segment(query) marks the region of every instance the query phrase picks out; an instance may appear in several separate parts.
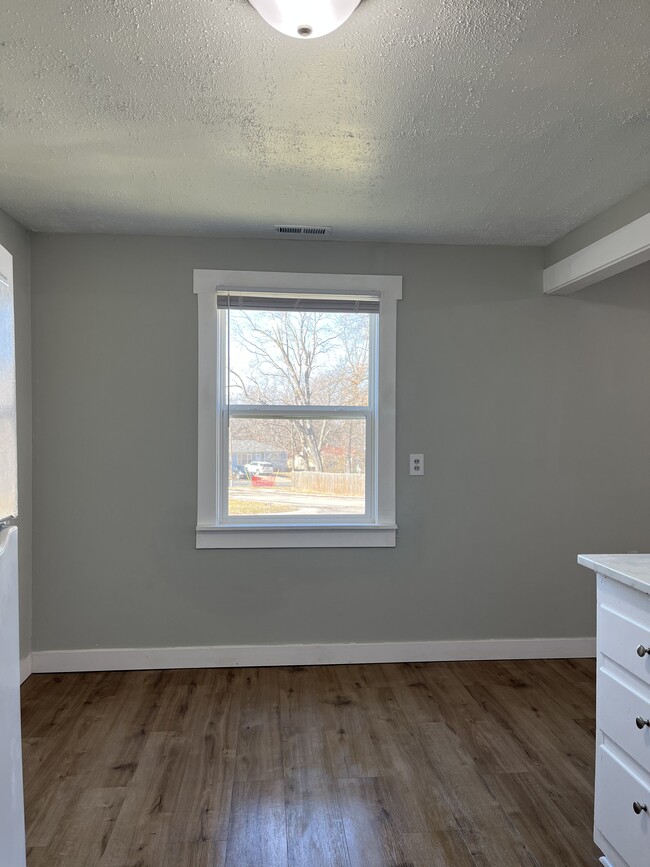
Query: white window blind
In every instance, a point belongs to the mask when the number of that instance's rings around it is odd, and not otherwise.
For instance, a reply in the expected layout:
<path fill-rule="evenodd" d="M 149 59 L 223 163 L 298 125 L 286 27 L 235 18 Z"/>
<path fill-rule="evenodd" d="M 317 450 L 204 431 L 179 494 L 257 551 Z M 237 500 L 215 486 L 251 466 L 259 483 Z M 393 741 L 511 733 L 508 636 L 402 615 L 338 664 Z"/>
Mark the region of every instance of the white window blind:
<path fill-rule="evenodd" d="M 339 295 L 328 296 L 324 295 L 316 295 L 261 293 L 244 293 L 240 290 L 222 291 L 217 292 L 217 308 L 222 309 L 235 309 L 255 311 L 282 311 L 346 313 L 380 313 L 380 303 L 379 298 L 366 295 L 361 296 Z"/>

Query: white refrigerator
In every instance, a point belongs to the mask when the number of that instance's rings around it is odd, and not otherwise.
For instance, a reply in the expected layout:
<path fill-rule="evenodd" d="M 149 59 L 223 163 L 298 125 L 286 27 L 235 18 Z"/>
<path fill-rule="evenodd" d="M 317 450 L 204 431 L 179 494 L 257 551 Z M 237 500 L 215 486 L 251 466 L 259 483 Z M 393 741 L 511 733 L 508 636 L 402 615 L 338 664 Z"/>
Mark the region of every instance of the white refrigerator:
<path fill-rule="evenodd" d="M 23 793 L 20 708 L 19 612 L 18 597 L 18 567 L 17 488 L 15 359 L 13 292 L 13 263 L 10 253 L 0 245 L 0 863 L 1 867 L 24 867 L 26 862 Z"/>

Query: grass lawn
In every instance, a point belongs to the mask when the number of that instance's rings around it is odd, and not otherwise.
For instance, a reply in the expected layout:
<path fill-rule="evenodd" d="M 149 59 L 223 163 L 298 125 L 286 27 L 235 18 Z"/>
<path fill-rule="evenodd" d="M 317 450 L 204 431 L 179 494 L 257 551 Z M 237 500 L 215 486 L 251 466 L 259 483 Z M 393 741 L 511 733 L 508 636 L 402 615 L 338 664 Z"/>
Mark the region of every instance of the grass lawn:
<path fill-rule="evenodd" d="M 280 513 L 286 513 L 297 510 L 279 504 L 259 502 L 241 499 L 229 499 L 228 509 L 229 515 L 250 515 Z"/>

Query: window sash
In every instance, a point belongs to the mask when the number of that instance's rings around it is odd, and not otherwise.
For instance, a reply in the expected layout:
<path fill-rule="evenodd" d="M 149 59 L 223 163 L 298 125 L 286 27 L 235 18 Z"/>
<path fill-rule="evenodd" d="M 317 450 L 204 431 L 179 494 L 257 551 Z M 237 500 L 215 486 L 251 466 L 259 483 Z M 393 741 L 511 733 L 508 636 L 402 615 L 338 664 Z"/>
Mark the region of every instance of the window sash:
<path fill-rule="evenodd" d="M 266 405 L 228 404 L 228 413 L 230 418 L 251 418 L 290 419 L 294 418 L 331 419 L 370 418 L 373 413 L 372 408 L 367 406 L 356 406 L 334 405 L 323 406 L 305 405 Z"/>
<path fill-rule="evenodd" d="M 377 523 L 378 509 L 377 481 L 378 445 L 378 372 L 379 332 L 377 315 L 370 318 L 370 325 L 368 406 L 352 406 L 252 405 L 228 403 L 229 335 L 228 309 L 218 309 L 217 443 L 217 526 L 227 526 L 290 527 L 367 525 Z M 363 515 L 290 515 L 234 516 L 228 514 L 228 495 L 231 472 L 230 467 L 229 418 L 258 418 L 313 418 L 328 419 L 364 418 L 366 422 L 365 489 L 365 509 Z"/>

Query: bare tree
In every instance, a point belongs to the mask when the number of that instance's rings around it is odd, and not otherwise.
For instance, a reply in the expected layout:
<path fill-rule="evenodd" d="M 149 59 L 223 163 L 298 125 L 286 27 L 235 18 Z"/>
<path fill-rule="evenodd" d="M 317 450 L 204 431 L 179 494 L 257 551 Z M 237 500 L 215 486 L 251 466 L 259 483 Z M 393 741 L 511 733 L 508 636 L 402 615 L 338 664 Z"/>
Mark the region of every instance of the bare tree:
<path fill-rule="evenodd" d="M 231 401 L 245 404 L 310 406 L 327 405 L 358 405 L 367 403 L 368 387 L 368 317 L 361 315 L 274 311 L 254 312 L 238 310 L 230 314 L 231 341 L 239 351 L 231 354 L 230 377 Z M 341 424 L 333 425 L 327 420 L 297 419 L 289 423 L 298 440 L 296 451 L 308 466 L 321 472 L 325 469 L 323 447 L 332 433 L 340 443 L 344 435 Z M 287 422 L 279 420 L 274 426 L 265 421 L 265 431 L 275 431 L 287 443 Z M 346 450 L 348 467 L 352 467 L 352 450 L 359 445 L 353 442 L 352 425 L 348 425 Z M 242 348 L 248 357 L 248 365 L 243 367 L 241 361 Z M 246 426 L 253 439 L 254 423 Z"/>

